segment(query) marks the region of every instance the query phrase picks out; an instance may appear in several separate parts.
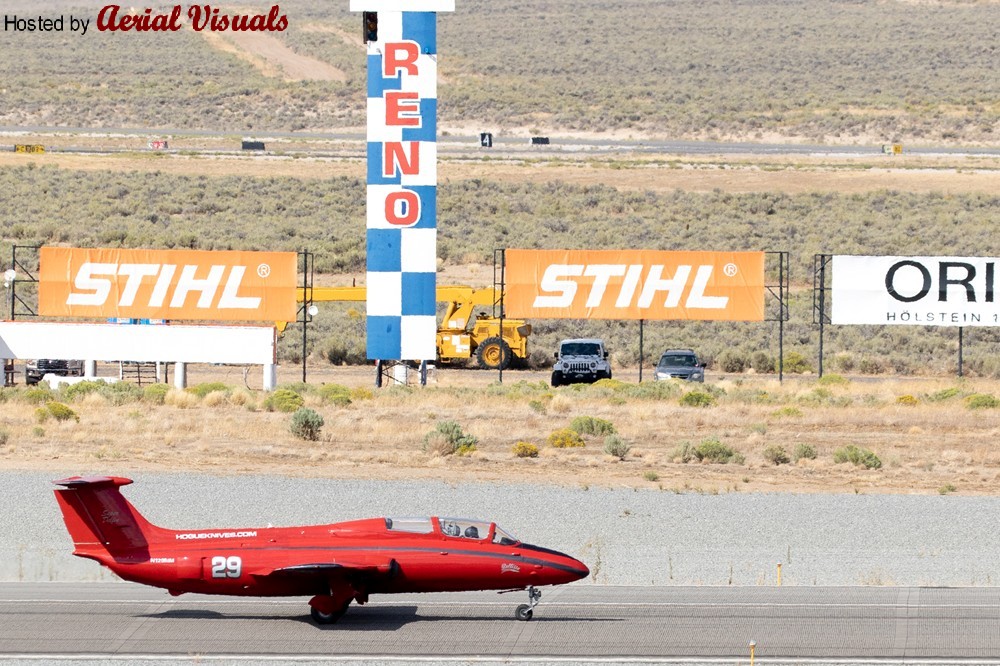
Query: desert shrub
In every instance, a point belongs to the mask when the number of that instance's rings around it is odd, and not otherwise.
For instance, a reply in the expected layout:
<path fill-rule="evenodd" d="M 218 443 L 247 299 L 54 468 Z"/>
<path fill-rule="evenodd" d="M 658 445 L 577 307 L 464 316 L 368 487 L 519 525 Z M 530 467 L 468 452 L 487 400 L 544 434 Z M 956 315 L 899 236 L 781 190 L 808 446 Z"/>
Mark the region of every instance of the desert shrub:
<path fill-rule="evenodd" d="M 654 482 L 659 480 L 660 476 L 656 471 L 648 470 L 643 474 L 643 478 L 648 481 Z"/>
<path fill-rule="evenodd" d="M 817 453 L 814 447 L 806 443 L 801 443 L 796 446 L 793 454 L 793 458 L 796 462 L 802 459 L 816 460 L 817 456 Z"/>
<path fill-rule="evenodd" d="M 567 448 L 584 447 L 585 443 L 580 434 L 570 428 L 564 428 L 551 432 L 547 439 L 547 443 L 551 446 L 557 448 Z"/>
<path fill-rule="evenodd" d="M 778 418 L 800 417 L 803 416 L 803 412 L 796 407 L 790 406 L 785 406 L 771 413 L 771 416 Z"/>
<path fill-rule="evenodd" d="M 254 402 L 254 397 L 250 390 L 245 388 L 234 390 L 227 397 L 227 402 L 234 406 L 242 406 L 246 407 L 250 405 Z"/>
<path fill-rule="evenodd" d="M 8 443 L 9 439 L 9 432 L 5 429 L 0 429 L 0 446 L 4 446 Z"/>
<path fill-rule="evenodd" d="M 683 389 L 679 380 L 673 380 L 669 381 L 662 381 L 644 382 L 640 384 L 632 384 L 622 383 L 622 387 L 618 392 L 620 395 L 632 398 L 651 400 L 662 400 L 674 398 L 681 394 Z"/>
<path fill-rule="evenodd" d="M 374 392 L 370 389 L 366 387 L 355 387 L 350 390 L 349 396 L 352 401 L 361 401 L 374 399 Z"/>
<path fill-rule="evenodd" d="M 679 401 L 679 405 L 694 407 L 708 407 L 712 406 L 716 403 L 716 399 L 712 394 L 699 390 L 694 390 L 683 395 Z"/>
<path fill-rule="evenodd" d="M 784 358 L 784 372 L 791 374 L 802 374 L 812 371 L 812 366 L 810 362 L 798 352 L 792 351 L 786 354 Z"/>
<path fill-rule="evenodd" d="M 303 406 L 304 400 L 301 395 L 290 389 L 286 388 L 279 388 L 269 395 L 264 401 L 262 406 L 267 411 L 271 412 L 276 411 L 288 413 L 294 412 Z"/>
<path fill-rule="evenodd" d="M 938 490 L 939 494 L 944 495 L 958 491 L 957 488 L 954 484 L 948 483 L 941 486 Z"/>
<path fill-rule="evenodd" d="M 62 403 L 53 401 L 48 403 L 45 408 L 48 412 L 55 420 L 60 421 L 74 420 L 79 421 L 79 417 L 73 409 Z"/>
<path fill-rule="evenodd" d="M 200 403 L 199 398 L 195 395 L 184 390 L 179 390 L 171 387 L 167 392 L 164 398 L 164 404 L 182 409 L 188 409 L 197 407 Z"/>
<path fill-rule="evenodd" d="M 734 403 L 755 404 L 774 404 L 780 399 L 779 395 L 768 391 L 747 386 L 738 386 L 728 393 L 730 401 Z"/>
<path fill-rule="evenodd" d="M 550 389 L 549 384 L 543 381 L 531 382 L 524 380 L 504 383 L 495 382 L 487 385 L 483 390 L 483 394 L 489 396 L 502 396 L 514 399 L 519 398 L 524 398 L 549 393 Z"/>
<path fill-rule="evenodd" d="M 828 373 L 819 378 L 818 378 L 816 383 L 819 385 L 826 386 L 836 385 L 841 386 L 849 384 L 849 380 L 839 374 L 833 373 Z"/>
<path fill-rule="evenodd" d="M 854 445 L 849 445 L 838 449 L 834 453 L 834 463 L 842 463 L 849 462 L 857 466 L 862 466 L 868 469 L 877 469 L 882 466 L 882 462 L 874 452 Z"/>
<path fill-rule="evenodd" d="M 346 406 L 352 403 L 351 392 L 349 388 L 345 386 L 337 384 L 324 384 L 318 389 L 318 393 L 325 403 L 330 403 L 339 406 Z"/>
<path fill-rule="evenodd" d="M 137 402 L 143 398 L 143 389 L 137 385 L 126 381 L 119 381 L 117 382 L 102 382 L 99 391 L 100 395 L 104 396 L 112 405 L 119 406 L 130 403 Z"/>
<path fill-rule="evenodd" d="M 842 372 L 851 372 L 855 370 L 856 366 L 856 359 L 850 354 L 842 353 L 836 355 L 833 359 L 833 364 Z"/>
<path fill-rule="evenodd" d="M 35 409 L 34 414 L 36 421 L 41 424 L 46 422 L 51 416 L 48 410 L 44 407 L 39 407 Z"/>
<path fill-rule="evenodd" d="M 208 407 L 219 407 L 227 404 L 229 395 L 226 391 L 221 390 L 217 391 L 212 391 L 206 394 L 202 399 L 203 404 Z"/>
<path fill-rule="evenodd" d="M 342 339 L 330 338 L 319 344 L 319 353 L 334 365 L 368 365 L 366 349 L 363 340 L 346 341 Z"/>
<path fill-rule="evenodd" d="M 591 384 L 592 387 L 597 388 L 605 388 L 610 389 L 613 391 L 621 391 L 628 388 L 629 384 L 620 380 L 612 378 L 602 378 Z"/>
<path fill-rule="evenodd" d="M 519 458 L 533 458 L 538 457 L 539 453 L 538 447 L 534 444 L 523 441 L 519 441 L 512 446 L 512 451 L 515 456 Z"/>
<path fill-rule="evenodd" d="M 193 387 L 189 387 L 187 391 L 200 398 L 205 398 L 209 393 L 218 392 L 228 393 L 232 389 L 222 382 L 208 382 L 206 383 L 201 383 Z"/>
<path fill-rule="evenodd" d="M 738 464 L 743 462 L 743 457 L 730 447 L 724 444 L 717 439 L 713 438 L 704 440 L 693 450 L 693 455 L 698 461 L 703 462 L 722 464 L 733 462 Z"/>
<path fill-rule="evenodd" d="M 770 445 L 764 449 L 762 454 L 765 460 L 777 466 L 780 465 L 789 463 L 791 459 L 783 446 L 779 445 Z"/>
<path fill-rule="evenodd" d="M 914 366 L 913 359 L 903 356 L 891 355 L 887 363 L 889 368 L 897 375 L 910 375 L 914 374 Z"/>
<path fill-rule="evenodd" d="M 616 432 L 614 425 L 609 421 L 599 418 L 588 416 L 579 416 L 571 420 L 570 428 L 580 434 L 588 434 L 598 436 L 610 435 Z"/>
<path fill-rule="evenodd" d="M 164 405 L 166 394 L 172 389 L 169 385 L 161 383 L 149 385 L 142 390 L 142 401 L 158 405 Z"/>
<path fill-rule="evenodd" d="M 60 389 L 60 394 L 63 399 L 69 402 L 74 402 L 90 393 L 99 392 L 106 383 L 102 381 L 94 381 L 87 380 L 67 385 Z"/>
<path fill-rule="evenodd" d="M 688 463 L 695 459 L 695 445 L 689 441 L 683 441 L 677 445 L 671 455 L 671 460 L 675 461 L 675 462 Z"/>
<path fill-rule="evenodd" d="M 716 365 L 722 372 L 729 373 L 742 373 L 750 364 L 750 360 L 745 352 L 737 350 L 727 349 L 720 354 L 716 359 Z"/>
<path fill-rule="evenodd" d="M 24 391 L 21 395 L 24 400 L 31 404 L 42 404 L 50 401 L 54 399 L 54 393 L 46 387 L 35 386 Z"/>
<path fill-rule="evenodd" d="M 621 460 L 625 458 L 631 449 L 631 445 L 617 434 L 609 434 L 604 441 L 604 452 Z"/>
<path fill-rule="evenodd" d="M 290 424 L 290 430 L 292 434 L 301 439 L 311 441 L 318 441 L 324 422 L 323 417 L 314 410 L 307 408 L 299 408 L 292 416 Z"/>
<path fill-rule="evenodd" d="M 915 396 L 909 394 L 897 396 L 896 403 L 902 406 L 916 406 L 919 402 Z"/>
<path fill-rule="evenodd" d="M 840 406 L 847 406 L 854 400 L 849 396 L 845 396 L 835 397 L 832 391 L 828 388 L 821 386 L 817 386 L 812 390 L 805 394 L 798 397 L 798 402 L 804 405 L 815 406 L 825 405 Z"/>
<path fill-rule="evenodd" d="M 278 390 L 287 390 L 295 393 L 299 395 L 307 394 L 313 392 L 314 386 L 306 382 L 293 382 L 282 384 L 277 387 Z"/>
<path fill-rule="evenodd" d="M 970 395 L 965 398 L 965 404 L 968 409 L 982 409 L 995 408 L 1000 406 L 1000 400 L 990 394 L 984 394 L 979 393 Z"/>
<path fill-rule="evenodd" d="M 961 393 L 960 389 L 956 387 L 951 387 L 949 388 L 940 390 L 928 395 L 927 399 L 932 402 L 939 402 L 948 400 L 957 396 Z"/>
<path fill-rule="evenodd" d="M 858 371 L 863 374 L 873 375 L 884 374 L 886 370 L 886 366 L 881 359 L 868 357 L 863 357 L 858 364 Z"/>
<path fill-rule="evenodd" d="M 466 434 L 458 423 L 451 421 L 441 421 L 436 424 L 435 429 L 426 435 L 424 439 L 424 450 L 442 455 L 464 455 L 476 450 L 477 438 L 470 434 Z"/>
<path fill-rule="evenodd" d="M 775 372 L 776 363 L 775 358 L 762 351 L 755 351 L 750 358 L 750 364 L 754 371 L 759 374 L 769 374 Z"/>
<path fill-rule="evenodd" d="M 466 444 L 458 447 L 454 452 L 456 456 L 465 456 L 469 455 L 477 450 L 476 444 Z"/>
<path fill-rule="evenodd" d="M 547 410 L 544 402 L 540 400 L 531 400 L 528 404 L 529 408 L 535 412 L 539 414 L 545 414 Z"/>

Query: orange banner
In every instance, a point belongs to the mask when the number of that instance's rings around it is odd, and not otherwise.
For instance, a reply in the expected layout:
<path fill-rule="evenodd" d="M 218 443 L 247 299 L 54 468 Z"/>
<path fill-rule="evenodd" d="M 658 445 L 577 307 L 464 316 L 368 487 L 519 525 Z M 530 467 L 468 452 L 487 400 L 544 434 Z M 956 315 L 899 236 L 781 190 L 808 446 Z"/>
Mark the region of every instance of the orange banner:
<path fill-rule="evenodd" d="M 297 255 L 293 252 L 97 249 L 42 247 L 40 255 L 39 313 L 44 316 L 101 318 L 146 318 L 176 320 L 256 321 L 294 321 L 297 315 L 296 292 Z"/>
<path fill-rule="evenodd" d="M 505 307 L 509 316 L 520 318 L 562 318 L 762 321 L 764 316 L 765 282 L 764 274 L 765 256 L 764 252 L 715 252 L 627 250 L 506 250 Z"/>

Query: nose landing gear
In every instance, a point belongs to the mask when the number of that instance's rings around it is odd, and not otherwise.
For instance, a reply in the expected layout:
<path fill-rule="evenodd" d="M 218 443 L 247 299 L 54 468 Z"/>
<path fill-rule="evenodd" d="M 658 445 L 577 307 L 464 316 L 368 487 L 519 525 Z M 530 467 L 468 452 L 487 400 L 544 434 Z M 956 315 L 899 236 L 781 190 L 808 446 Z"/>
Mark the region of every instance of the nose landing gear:
<path fill-rule="evenodd" d="M 533 615 L 533 609 L 538 603 L 541 597 L 541 591 L 533 586 L 529 586 L 527 590 L 529 597 L 529 603 L 519 605 L 516 609 L 515 616 L 518 620 L 527 621 L 531 619 Z"/>

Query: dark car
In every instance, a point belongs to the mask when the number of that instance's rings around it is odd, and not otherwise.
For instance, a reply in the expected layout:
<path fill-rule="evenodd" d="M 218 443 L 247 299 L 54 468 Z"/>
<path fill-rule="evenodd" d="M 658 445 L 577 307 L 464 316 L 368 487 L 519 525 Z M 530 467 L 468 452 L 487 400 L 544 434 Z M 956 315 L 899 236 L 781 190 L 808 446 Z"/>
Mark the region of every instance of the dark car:
<path fill-rule="evenodd" d="M 675 379 L 700 382 L 704 382 L 704 368 L 705 364 L 700 362 L 694 351 L 690 349 L 668 349 L 662 355 L 656 367 L 655 374 L 655 381 Z"/>

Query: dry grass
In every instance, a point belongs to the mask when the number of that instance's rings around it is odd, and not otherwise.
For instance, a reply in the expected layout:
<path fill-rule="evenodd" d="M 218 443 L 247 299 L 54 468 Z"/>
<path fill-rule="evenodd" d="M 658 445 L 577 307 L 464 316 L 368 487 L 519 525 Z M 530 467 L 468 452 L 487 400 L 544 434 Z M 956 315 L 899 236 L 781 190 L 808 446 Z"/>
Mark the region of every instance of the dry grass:
<path fill-rule="evenodd" d="M 676 397 L 656 400 L 624 397 L 622 393 L 596 387 L 549 389 L 536 373 L 509 373 L 504 387 L 489 384 L 491 375 L 466 371 L 439 372 L 438 386 L 385 389 L 342 408 L 309 397 L 326 422 L 318 442 L 299 441 L 288 432 L 289 415 L 259 411 L 260 396 L 238 389 L 228 398 L 212 392 L 202 400 L 188 393 L 172 392 L 163 407 L 137 403 L 115 406 L 93 394 L 71 404 L 81 421 L 36 423 L 33 406 L 14 395 L 5 401 L 1 427 L 9 436 L 0 451 L 0 467 L 134 473 L 144 470 L 183 468 L 219 472 L 260 472 L 343 478 L 448 478 L 652 488 L 666 491 L 710 493 L 752 491 L 902 493 L 936 494 L 943 487 L 954 486 L 958 494 L 991 494 L 1000 475 L 1000 454 L 993 445 L 1000 430 L 1000 409 L 969 410 L 960 396 L 936 402 L 928 396 L 957 385 L 962 393 L 1000 393 L 1000 382 L 936 380 L 853 381 L 845 385 L 823 385 L 809 378 L 778 382 L 750 377 L 708 384 L 720 394 L 717 406 L 706 408 L 681 407 Z M 585 436 L 585 448 L 555 449 L 544 443 L 550 432 L 567 426 L 575 415 L 608 419 L 634 448 L 623 461 L 603 453 L 602 438 Z M 743 464 L 679 463 L 674 455 L 681 442 L 697 443 L 714 437 L 746 458 Z M 424 445 L 424 436 L 448 419 L 479 439 L 476 452 L 459 458 Z M 871 470 L 833 462 L 833 451 L 851 444 L 876 452 L 883 468 Z M 763 455 L 768 446 L 779 445 L 792 455 L 801 444 L 812 446 L 818 457 L 776 466 Z M 517 441 L 533 442 L 541 449 L 538 458 L 518 458 L 511 450 Z M 360 385 L 370 378 L 358 370 L 338 369 L 337 382 Z M 909 407 L 895 402 L 899 395 L 915 395 L 918 404 Z"/>

